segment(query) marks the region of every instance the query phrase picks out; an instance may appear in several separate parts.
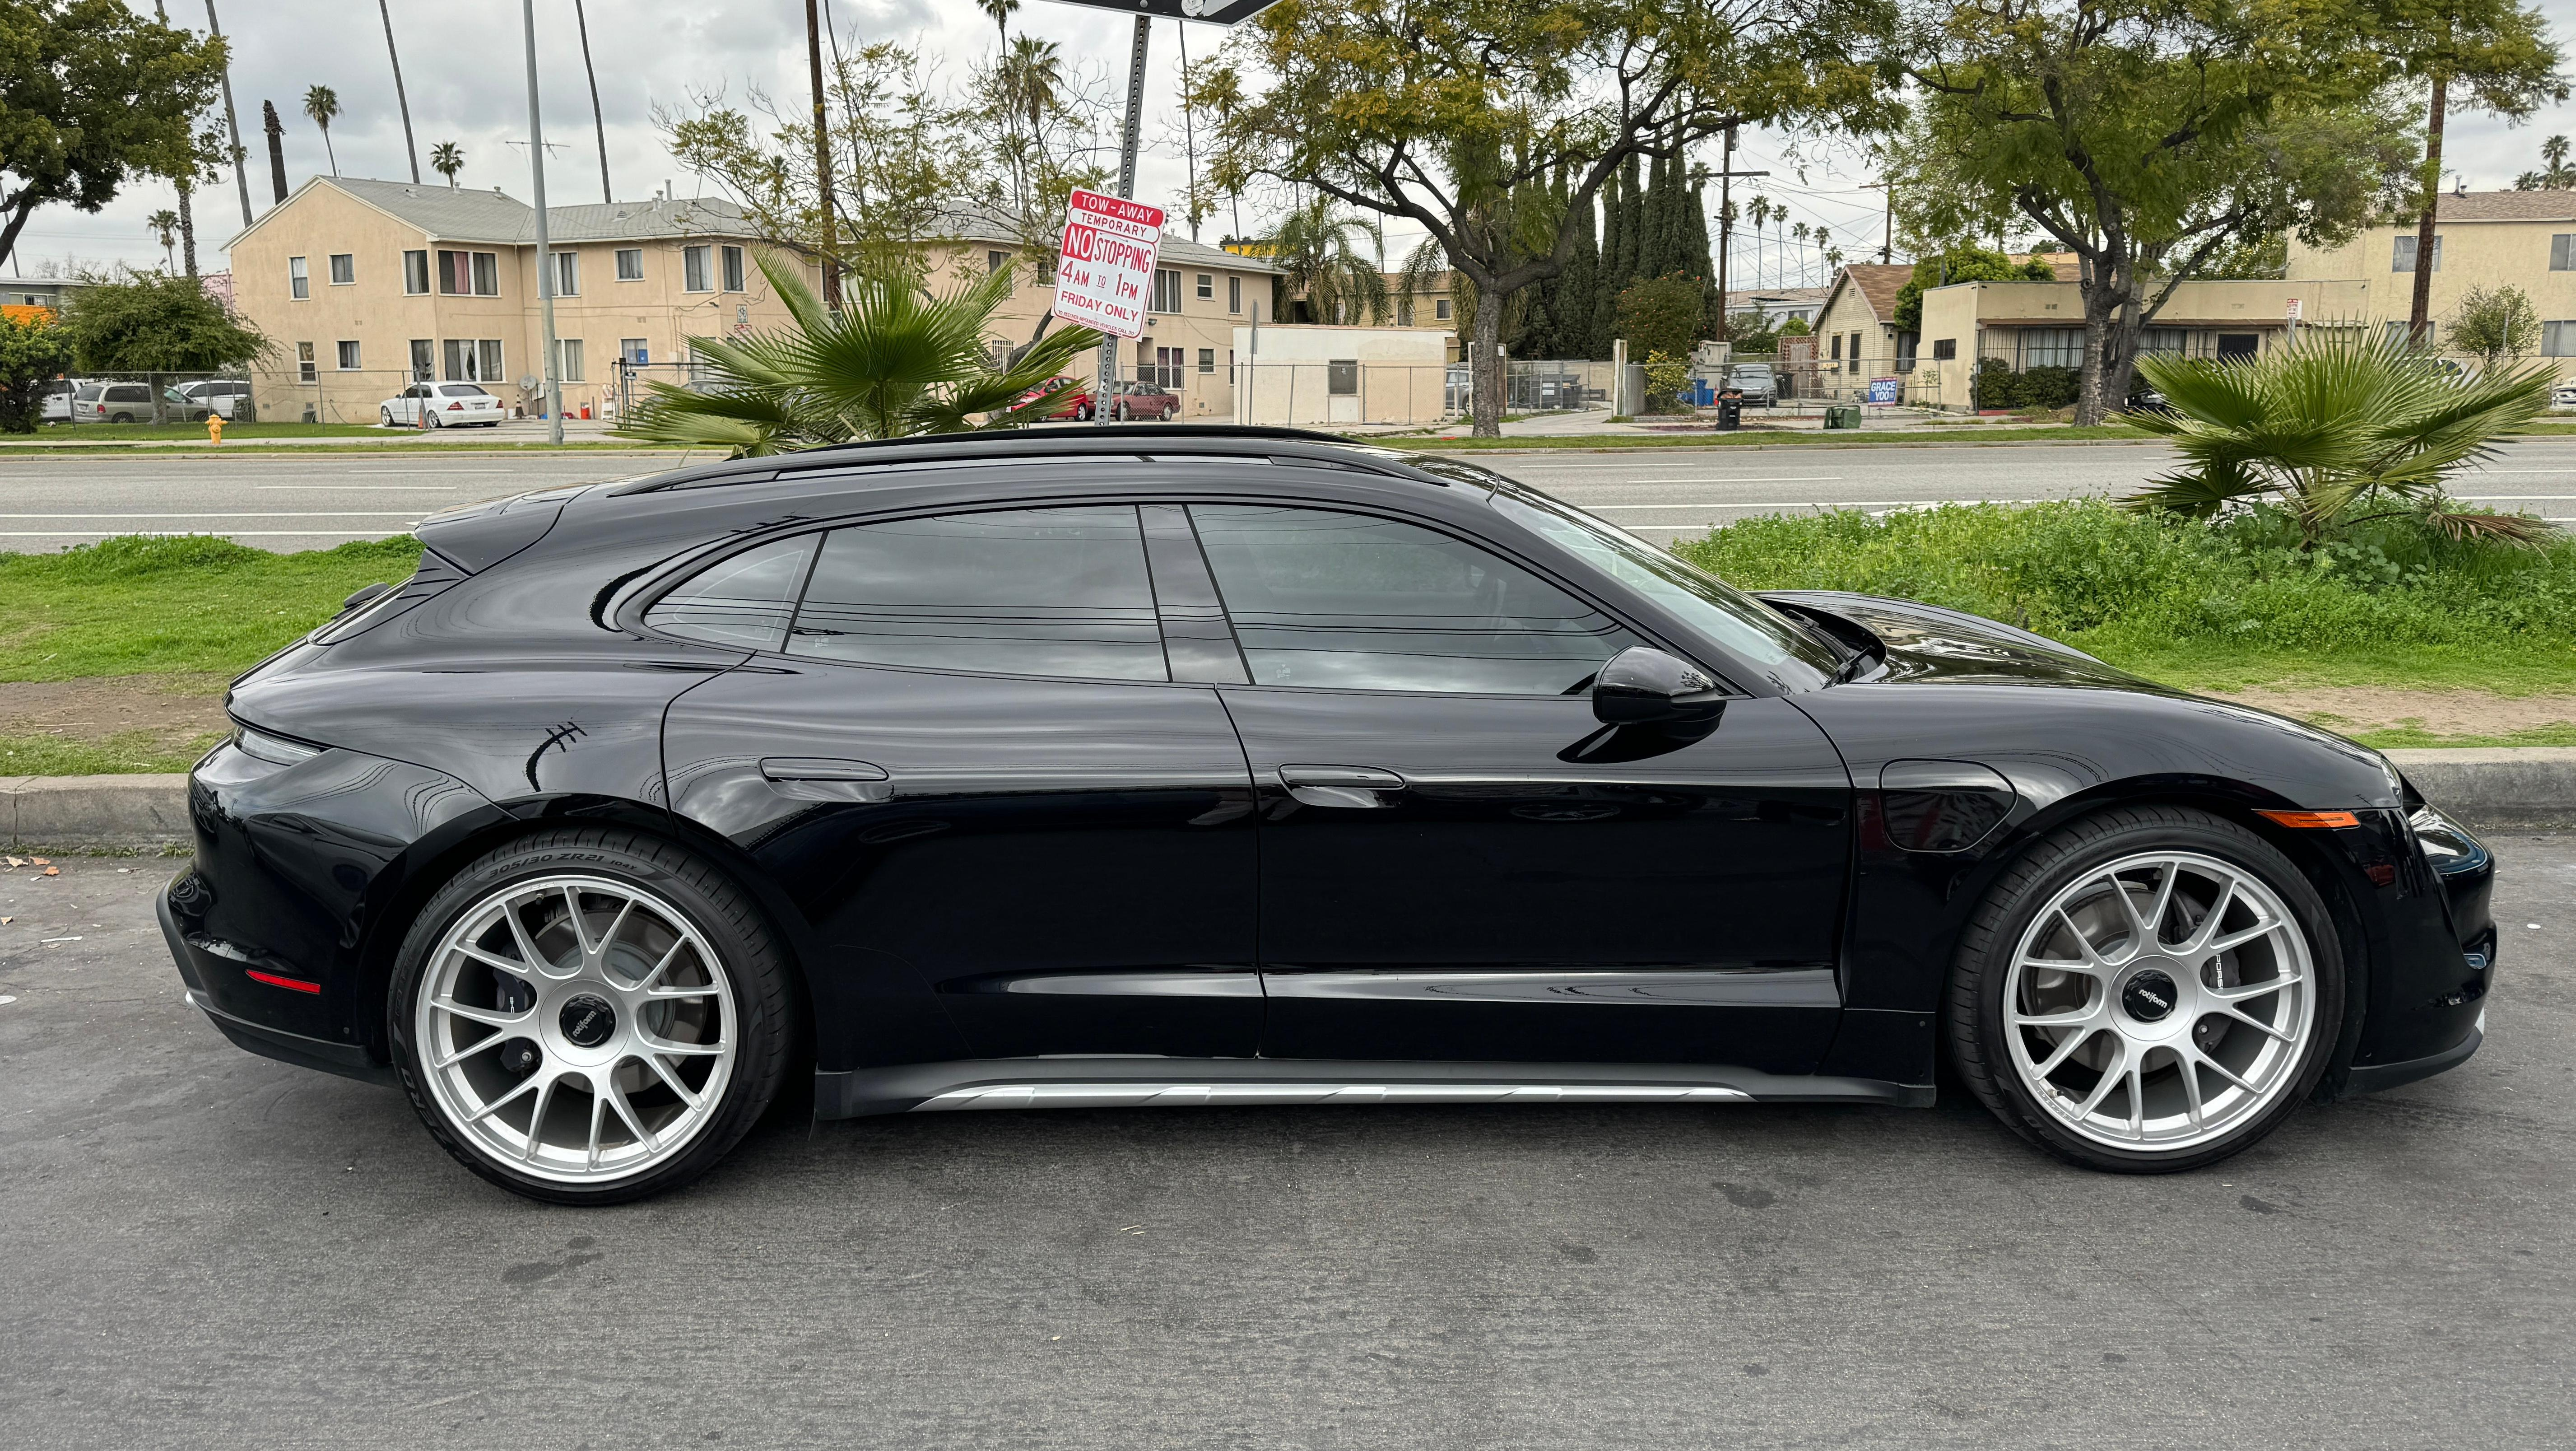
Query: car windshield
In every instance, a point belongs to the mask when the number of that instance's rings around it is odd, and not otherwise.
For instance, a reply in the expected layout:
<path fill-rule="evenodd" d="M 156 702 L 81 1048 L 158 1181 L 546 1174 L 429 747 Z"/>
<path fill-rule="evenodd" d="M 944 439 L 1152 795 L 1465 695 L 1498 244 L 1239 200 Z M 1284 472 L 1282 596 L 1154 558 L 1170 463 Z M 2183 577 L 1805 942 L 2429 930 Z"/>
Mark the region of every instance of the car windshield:
<path fill-rule="evenodd" d="M 1808 632 L 1756 599 L 1678 557 L 1648 545 L 1623 530 L 1545 496 L 1518 488 L 1494 495 L 1493 506 L 1693 625 L 1760 669 L 1774 686 L 1783 690 L 1812 689 L 1830 679 L 1841 663 L 1834 653 Z"/>

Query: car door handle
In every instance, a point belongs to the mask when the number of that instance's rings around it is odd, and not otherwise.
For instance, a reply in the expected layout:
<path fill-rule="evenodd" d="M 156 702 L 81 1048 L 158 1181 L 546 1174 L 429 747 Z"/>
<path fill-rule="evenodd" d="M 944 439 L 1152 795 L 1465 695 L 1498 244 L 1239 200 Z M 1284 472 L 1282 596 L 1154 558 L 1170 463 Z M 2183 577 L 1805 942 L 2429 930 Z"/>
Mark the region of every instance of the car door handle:
<path fill-rule="evenodd" d="M 850 759 L 770 757 L 759 760 L 760 774 L 783 794 L 800 799 L 875 803 L 889 800 L 893 790 L 888 771 L 872 763 Z"/>
<path fill-rule="evenodd" d="M 1310 806 L 1355 809 L 1380 809 L 1395 806 L 1394 795 L 1406 789 L 1406 780 L 1394 771 L 1378 768 L 1331 765 L 1284 764 L 1278 768 L 1278 777 L 1294 800 Z"/>

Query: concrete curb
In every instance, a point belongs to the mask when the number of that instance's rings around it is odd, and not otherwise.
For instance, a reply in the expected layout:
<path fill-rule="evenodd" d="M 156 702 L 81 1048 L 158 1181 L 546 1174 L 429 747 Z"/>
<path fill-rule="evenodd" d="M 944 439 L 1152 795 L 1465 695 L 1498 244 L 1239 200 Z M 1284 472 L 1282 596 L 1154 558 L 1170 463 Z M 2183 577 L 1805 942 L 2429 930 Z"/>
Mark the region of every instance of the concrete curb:
<path fill-rule="evenodd" d="M 190 840 L 184 775 L 175 774 L 0 778 L 0 832 L 14 848 L 156 849 Z M 2489 828 L 2576 827 L 2576 748 L 2548 748 L 2404 749 L 2387 752 L 2428 800 L 2474 826 Z"/>

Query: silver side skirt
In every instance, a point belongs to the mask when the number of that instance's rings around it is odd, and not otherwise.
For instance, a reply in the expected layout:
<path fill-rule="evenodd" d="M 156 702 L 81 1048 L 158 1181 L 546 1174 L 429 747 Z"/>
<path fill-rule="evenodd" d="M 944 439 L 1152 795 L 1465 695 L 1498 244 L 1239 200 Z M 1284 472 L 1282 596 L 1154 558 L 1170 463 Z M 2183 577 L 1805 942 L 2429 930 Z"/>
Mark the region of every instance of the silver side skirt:
<path fill-rule="evenodd" d="M 1724 1065 L 1180 1058 L 1133 1055 L 1078 1055 L 889 1065 L 815 1073 L 815 1114 L 826 1119 L 890 1113 L 1071 1108 L 1453 1104 L 1715 1104 L 1829 1102 L 1930 1106 L 1932 1087 L 1836 1076 L 1780 1075 Z"/>
<path fill-rule="evenodd" d="M 1307 1082 L 1242 1082 L 1211 1084 L 1081 1083 L 1000 1084 L 950 1090 L 920 1102 L 913 1112 L 995 1109 L 1228 1106 L 1237 1105 L 1360 1105 L 1416 1103 L 1488 1103 L 1521 1104 L 1600 1102 L 1696 1103 L 1753 1102 L 1753 1095 L 1734 1088 L 1709 1086 L 1513 1084 L 1327 1084 Z"/>

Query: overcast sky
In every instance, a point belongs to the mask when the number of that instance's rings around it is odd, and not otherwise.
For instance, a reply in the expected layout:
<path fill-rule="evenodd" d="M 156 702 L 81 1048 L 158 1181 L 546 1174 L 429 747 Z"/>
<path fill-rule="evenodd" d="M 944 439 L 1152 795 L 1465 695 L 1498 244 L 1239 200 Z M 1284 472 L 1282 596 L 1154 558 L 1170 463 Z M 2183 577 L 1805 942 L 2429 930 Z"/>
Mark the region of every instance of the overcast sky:
<path fill-rule="evenodd" d="M 803 0 L 589 0 L 590 39 L 605 117 L 610 175 L 619 200 L 644 198 L 670 179 L 685 197 L 700 189 L 669 160 L 649 119 L 653 104 L 685 106 L 693 92 L 726 91 L 737 100 L 755 82 L 791 100 L 805 93 Z M 232 84 L 250 157 L 252 207 L 265 212 L 270 196 L 259 103 L 274 101 L 284 121 L 290 187 L 329 167 L 321 136 L 299 107 L 309 85 L 331 85 L 345 110 L 330 134 L 343 175 L 409 178 L 378 7 L 362 0 L 215 0 L 234 49 Z M 453 139 L 467 154 L 461 183 L 530 197 L 525 80 L 518 0 L 437 0 L 392 7 L 425 181 L 429 147 Z M 1743 186 L 1789 206 L 1793 220 L 1827 228 L 1854 261 L 1878 247 L 1885 212 L 1865 160 L 1849 148 L 1809 147 L 1791 156 L 1786 138 L 1748 133 L 1735 164 L 1774 175 Z M 536 0 L 550 198 L 559 203 L 599 200 L 598 161 L 571 0 Z M 159 265 L 162 256 L 143 219 L 174 200 L 167 184 L 146 180 L 95 215 L 47 206 L 29 221 L 10 271 L 34 272 L 44 259 Z M 828 0 L 844 41 L 889 38 L 918 44 L 953 85 L 996 45 L 995 28 L 970 0 Z M 2473 189 L 2504 186 L 2536 162 L 2541 137 L 2576 132 L 2576 103 L 2512 129 L 2484 116 L 2454 117 L 2447 159 Z M 1186 170 L 1174 114 L 1179 44 L 1174 22 L 1155 22 L 1139 193 L 1176 209 Z M 1061 43 L 1069 57 L 1122 78 L 1130 26 L 1127 16 L 1051 0 L 1026 0 L 1012 26 Z M 223 242 L 241 227 L 239 195 L 229 176 L 196 199 L 202 267 L 221 269 Z M 1797 283 L 1797 265 L 1773 249 L 1752 277 L 1752 243 L 1740 243 L 1731 282 Z M 2576 0 L 2542 0 L 2558 34 L 2576 44 Z M 173 23 L 203 28 L 205 0 L 166 0 Z M 1216 27 L 1188 26 L 1190 56 L 1203 57 L 1224 38 Z M 1389 228 L 1390 266 L 1419 236 Z M 1232 228 L 1222 213 L 1203 232 L 1211 243 Z M 1268 220 L 1246 208 L 1246 231 Z M 1824 281 L 1819 263 L 1804 280 Z M 151 0 L 126 0 L 148 14 Z"/>

